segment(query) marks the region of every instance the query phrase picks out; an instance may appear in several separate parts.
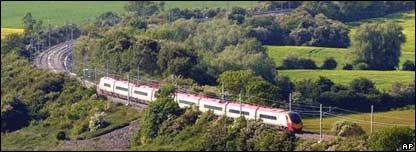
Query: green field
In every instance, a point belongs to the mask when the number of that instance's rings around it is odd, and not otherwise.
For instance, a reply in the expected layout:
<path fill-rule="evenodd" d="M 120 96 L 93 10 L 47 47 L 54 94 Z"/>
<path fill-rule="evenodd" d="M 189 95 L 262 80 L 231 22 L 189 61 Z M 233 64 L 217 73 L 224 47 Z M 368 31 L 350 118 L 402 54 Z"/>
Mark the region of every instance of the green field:
<path fill-rule="evenodd" d="M 94 1 L 47 1 L 49 2 L 41 1 L 13 1 L 7 2 L 1 1 L 1 28 L 22 28 L 22 18 L 27 12 L 31 12 L 35 19 L 41 19 L 46 26 L 48 18 L 52 25 L 62 25 L 66 22 L 80 23 L 85 22 L 89 19 L 93 19 L 100 14 L 110 10 L 119 13 L 124 12 L 123 8 L 127 2 L 123 1 L 104 1 L 100 2 Z M 210 1 L 206 2 L 202 1 L 167 1 L 164 8 L 168 9 L 173 7 L 186 8 L 192 8 L 211 7 L 232 8 L 233 6 L 250 7 L 256 4 L 258 2 L 242 1 L 234 1 L 230 2 L 222 1 Z"/>
<path fill-rule="evenodd" d="M 415 128 L 415 110 L 405 110 L 403 111 L 394 111 L 374 113 L 373 131 L 379 130 L 385 127 L 390 127 L 396 124 L 399 126 L 407 126 Z M 327 134 L 332 134 L 331 129 L 334 123 L 338 121 L 343 119 L 347 121 L 351 121 L 356 123 L 360 125 L 366 132 L 368 135 L 370 132 L 370 113 L 362 113 L 364 114 L 359 114 L 339 115 L 342 117 L 323 117 L 323 132 Z M 310 131 L 319 132 L 319 125 L 320 121 L 319 118 L 305 118 L 303 121 L 305 127 L 304 130 Z"/>
<path fill-rule="evenodd" d="M 289 77 L 293 81 L 299 81 L 307 78 L 315 80 L 319 78 L 319 76 L 323 76 L 327 77 L 336 83 L 347 85 L 354 79 L 360 77 L 364 77 L 370 79 L 375 83 L 377 88 L 383 90 L 389 90 L 394 83 L 396 82 L 409 83 L 415 80 L 415 72 L 407 71 L 380 71 L 358 70 L 278 70 L 278 75 L 285 75 Z"/>
<path fill-rule="evenodd" d="M 319 47 L 297 46 L 267 46 L 267 52 L 275 61 L 277 65 L 281 65 L 282 61 L 285 57 L 289 55 L 293 55 L 304 58 L 310 58 L 315 61 L 319 67 L 327 57 L 334 57 L 338 63 L 337 69 L 342 69 L 342 65 L 348 61 L 350 56 L 349 50 L 345 48 L 331 48 Z M 403 32 L 406 37 L 406 42 L 402 46 L 402 55 L 400 59 L 400 66 L 407 60 L 415 61 L 415 33 L 415 11 L 407 12 L 396 13 L 380 18 L 376 18 L 368 20 L 357 22 L 353 22 L 349 23 L 351 30 L 350 34 L 354 34 L 354 29 L 363 23 L 370 22 L 383 22 L 386 20 L 392 20 L 398 23 L 403 26 Z"/>
<path fill-rule="evenodd" d="M 327 57 L 332 57 L 336 60 L 338 64 L 337 68 L 342 70 L 342 65 L 347 61 L 348 53 L 348 49 L 342 48 L 331 48 L 319 47 L 299 46 L 267 46 L 267 54 L 274 59 L 274 60 L 279 67 L 281 65 L 284 58 L 290 55 L 295 56 L 302 58 L 309 58 L 315 61 L 317 65 L 318 66 L 322 65 L 324 61 Z"/>

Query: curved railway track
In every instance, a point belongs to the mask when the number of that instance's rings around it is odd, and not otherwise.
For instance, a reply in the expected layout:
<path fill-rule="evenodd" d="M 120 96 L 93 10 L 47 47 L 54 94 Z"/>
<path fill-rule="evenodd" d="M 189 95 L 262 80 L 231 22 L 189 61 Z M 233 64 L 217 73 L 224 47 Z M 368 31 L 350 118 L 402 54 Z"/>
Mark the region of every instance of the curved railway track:
<path fill-rule="evenodd" d="M 56 73 L 64 73 L 69 75 L 70 76 L 75 76 L 77 75 L 69 71 L 71 62 L 70 60 L 72 53 L 70 49 L 70 44 L 71 45 L 70 41 L 66 41 L 66 42 L 61 43 L 51 47 L 48 49 L 44 51 L 37 56 L 35 58 L 34 62 L 35 66 L 42 69 L 46 69 L 52 71 Z M 304 139 L 319 141 L 320 137 L 319 133 L 316 133 L 305 131 L 301 133 L 295 133 L 296 137 Z M 112 101 L 126 104 L 128 101 L 111 97 L 108 98 L 112 100 Z M 323 136 L 322 140 L 329 140 L 335 137 L 336 136 L 323 134 Z M 137 105 L 131 104 L 133 105 L 139 110 L 143 109 L 144 108 L 148 106 L 146 105 Z M 82 81 L 85 86 L 91 86 L 95 85 L 91 82 L 87 81 Z"/>

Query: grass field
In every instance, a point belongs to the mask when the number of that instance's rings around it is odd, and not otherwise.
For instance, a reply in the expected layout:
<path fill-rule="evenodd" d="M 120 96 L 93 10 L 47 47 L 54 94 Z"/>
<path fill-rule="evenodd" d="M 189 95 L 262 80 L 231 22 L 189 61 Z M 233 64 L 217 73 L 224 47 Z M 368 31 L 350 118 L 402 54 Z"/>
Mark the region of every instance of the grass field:
<path fill-rule="evenodd" d="M 404 110 L 402 111 L 394 111 L 382 112 L 374 113 L 373 131 L 379 130 L 385 127 L 390 127 L 395 125 L 402 126 L 407 126 L 415 128 L 415 110 Z M 331 129 L 334 123 L 338 121 L 343 119 L 347 121 L 351 121 L 356 123 L 360 125 L 366 132 L 368 135 L 370 132 L 370 113 L 364 113 L 360 114 L 339 115 L 338 117 L 331 116 L 333 117 L 324 117 L 322 122 L 323 124 L 323 132 L 327 134 L 332 134 Z M 319 125 L 320 121 L 319 118 L 304 118 L 303 121 L 305 127 L 304 130 L 310 131 L 319 132 Z"/>
<path fill-rule="evenodd" d="M 103 1 L 99 2 L 95 1 L 50 1 L 46 2 L 44 1 L 13 1 L 7 2 L 1 1 L 1 27 L 14 28 L 22 28 L 22 18 L 27 12 L 31 12 L 35 19 L 42 19 L 45 26 L 49 18 L 51 25 L 62 25 L 66 22 L 80 23 L 85 22 L 89 19 L 93 19 L 100 14 L 109 11 L 120 13 L 124 12 L 123 7 L 128 3 L 125 1 Z M 232 8 L 233 6 L 250 7 L 257 4 L 256 2 L 244 1 L 234 1 L 230 2 L 222 1 L 210 1 L 206 2 L 202 1 L 166 1 L 165 8 L 167 9 L 175 7 L 184 8 L 201 8 L 202 6 L 211 7 Z"/>
<path fill-rule="evenodd" d="M 347 85 L 354 79 L 360 77 L 364 77 L 369 79 L 373 81 L 378 89 L 386 90 L 386 91 L 390 89 L 392 85 L 396 82 L 409 83 L 415 80 L 415 73 L 408 71 L 379 71 L 357 70 L 278 70 L 278 75 L 285 75 L 289 77 L 293 81 L 299 81 L 307 78 L 315 80 L 319 78 L 319 76 L 323 76 L 327 77 L 336 83 Z"/>

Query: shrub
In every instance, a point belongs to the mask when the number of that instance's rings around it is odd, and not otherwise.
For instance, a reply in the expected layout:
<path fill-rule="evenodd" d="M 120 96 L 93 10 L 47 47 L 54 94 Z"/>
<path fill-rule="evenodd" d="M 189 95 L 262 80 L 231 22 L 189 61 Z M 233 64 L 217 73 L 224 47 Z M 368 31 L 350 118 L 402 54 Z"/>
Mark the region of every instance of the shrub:
<path fill-rule="evenodd" d="M 57 134 L 56 138 L 59 140 L 65 140 L 66 139 L 66 135 L 64 131 L 59 131 Z"/>
<path fill-rule="evenodd" d="M 353 66 L 352 65 L 347 63 L 347 65 L 346 63 L 343 67 L 343 70 L 352 70 L 353 68 Z"/>
<path fill-rule="evenodd" d="M 370 137 L 370 150 L 381 151 L 392 151 L 401 150 L 403 144 L 406 143 L 414 143 L 415 141 L 415 130 L 407 127 L 392 127 L 390 128 L 385 128 L 372 134 Z"/>
<path fill-rule="evenodd" d="M 402 66 L 402 70 L 409 71 L 415 71 L 415 63 L 411 62 L 410 60 L 406 60 L 403 64 Z"/>
<path fill-rule="evenodd" d="M 357 64 L 356 64 L 354 68 L 354 69 L 359 70 L 365 70 L 369 69 L 368 66 L 368 64 L 362 62 Z"/>
<path fill-rule="evenodd" d="M 326 58 L 322 66 L 321 65 L 321 69 L 335 69 L 337 67 L 337 63 L 335 59 L 331 57 L 332 58 Z"/>
<path fill-rule="evenodd" d="M 316 69 L 317 67 L 314 61 L 310 59 L 299 58 L 291 56 L 288 56 L 283 59 L 283 60 L 281 68 L 284 69 Z"/>
<path fill-rule="evenodd" d="M 366 78 L 363 77 L 357 78 L 351 81 L 350 86 L 353 91 L 357 93 L 362 93 L 367 94 L 376 92 L 375 85 L 373 84 L 375 83 L 370 80 Z"/>
<path fill-rule="evenodd" d="M 334 125 L 332 129 L 332 130 L 334 133 L 334 135 L 345 137 L 346 136 L 359 136 L 365 134 L 365 133 L 361 126 L 358 125 L 358 124 L 347 121 L 337 121 Z"/>

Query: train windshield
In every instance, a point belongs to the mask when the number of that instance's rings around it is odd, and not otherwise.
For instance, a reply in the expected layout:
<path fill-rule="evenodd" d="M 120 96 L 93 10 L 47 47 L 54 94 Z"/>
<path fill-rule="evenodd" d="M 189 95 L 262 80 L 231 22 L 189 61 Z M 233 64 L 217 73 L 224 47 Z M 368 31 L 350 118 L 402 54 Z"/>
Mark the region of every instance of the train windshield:
<path fill-rule="evenodd" d="M 289 116 L 292 122 L 297 124 L 300 123 L 301 123 L 301 119 L 299 115 L 296 113 L 288 113 Z"/>

